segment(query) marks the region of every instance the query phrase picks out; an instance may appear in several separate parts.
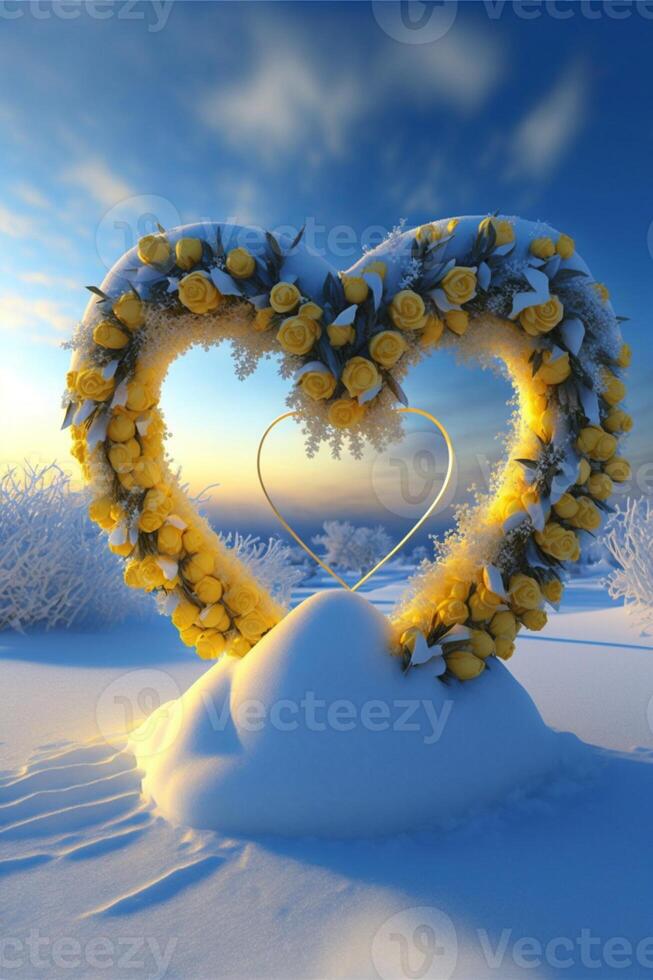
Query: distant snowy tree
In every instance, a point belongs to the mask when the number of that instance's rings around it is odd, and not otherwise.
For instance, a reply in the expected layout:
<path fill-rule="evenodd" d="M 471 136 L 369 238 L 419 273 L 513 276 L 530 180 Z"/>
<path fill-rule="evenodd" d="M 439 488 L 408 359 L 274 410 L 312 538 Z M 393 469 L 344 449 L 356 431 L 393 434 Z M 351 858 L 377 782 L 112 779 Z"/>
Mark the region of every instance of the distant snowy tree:
<path fill-rule="evenodd" d="M 620 508 L 613 514 L 606 528 L 605 543 L 618 567 L 606 579 L 611 597 L 616 599 L 623 598 L 626 609 L 645 633 L 653 632 L 653 511 L 649 500 L 643 497 L 635 500 L 629 500 L 624 508 Z"/>
<path fill-rule="evenodd" d="M 39 467 L 26 463 L 17 468 L 7 468 L 0 476 L 0 630 L 10 628 L 22 631 L 33 626 L 48 629 L 116 623 L 132 615 L 146 612 L 153 607 L 145 596 L 127 588 L 123 582 L 121 562 L 107 548 L 105 538 L 90 521 L 87 513 L 88 499 L 85 493 L 72 491 L 69 477 L 55 464 Z"/>
<path fill-rule="evenodd" d="M 392 548 L 392 542 L 384 528 L 380 525 L 375 527 L 355 526 L 348 522 L 333 520 L 323 522 L 324 534 L 314 536 L 313 543 L 323 546 L 324 550 L 323 558 L 326 563 L 342 571 L 352 571 L 364 573 L 376 564 Z"/>

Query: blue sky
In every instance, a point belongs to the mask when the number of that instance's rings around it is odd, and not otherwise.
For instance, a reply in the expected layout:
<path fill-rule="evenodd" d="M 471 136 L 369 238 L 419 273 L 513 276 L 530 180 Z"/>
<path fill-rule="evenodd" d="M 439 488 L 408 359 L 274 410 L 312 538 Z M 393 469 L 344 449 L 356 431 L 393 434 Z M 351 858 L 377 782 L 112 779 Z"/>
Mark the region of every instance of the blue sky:
<path fill-rule="evenodd" d="M 617 311 L 632 318 L 625 330 L 636 354 L 628 388 L 637 425 L 629 454 L 639 465 L 648 462 L 652 413 L 650 316 L 653 126 L 651 116 L 653 5 L 584 3 L 524 4 L 466 2 L 425 13 L 422 4 L 405 5 L 409 19 L 425 14 L 422 32 L 401 27 L 399 4 L 337 3 L 194 3 L 128 5 L 122 1 L 91 6 L 4 3 L 0 26 L 0 131 L 0 335 L 5 343 L 0 364 L 0 411 L 13 422 L 3 430 L 0 459 L 67 457 L 67 440 L 57 432 L 59 396 L 69 356 L 59 348 L 86 305 L 85 284 L 99 282 L 114 259 L 137 238 L 153 215 L 166 226 L 200 218 L 228 218 L 274 227 L 310 223 L 316 246 L 342 268 L 356 261 L 363 240 L 405 218 L 409 226 L 437 217 L 494 210 L 546 220 L 571 235 L 598 278 L 609 284 Z M 236 488 L 253 478 L 253 452 L 266 422 L 284 408 L 285 387 L 268 364 L 243 386 L 234 379 L 226 351 L 190 355 L 173 367 L 163 402 L 174 434 L 173 449 L 193 486 L 221 481 L 226 524 L 257 522 L 256 507 L 238 510 Z M 407 387 L 412 404 L 436 412 L 453 432 L 464 478 L 481 480 L 478 457 L 497 457 L 496 433 L 506 425 L 508 385 L 437 355 L 414 371 Z M 451 24 L 441 37 L 421 43 L 438 15 Z M 237 403 L 242 425 L 238 432 L 222 424 Z M 640 466 L 638 493 L 647 491 L 648 470 Z"/>

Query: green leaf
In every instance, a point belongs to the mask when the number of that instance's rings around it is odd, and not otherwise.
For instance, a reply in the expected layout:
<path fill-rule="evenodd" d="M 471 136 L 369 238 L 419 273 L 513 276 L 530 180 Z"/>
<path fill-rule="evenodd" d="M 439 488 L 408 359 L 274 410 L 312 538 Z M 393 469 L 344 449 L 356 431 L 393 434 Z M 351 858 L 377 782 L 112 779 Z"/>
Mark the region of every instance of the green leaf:
<path fill-rule="evenodd" d="M 298 245 L 304 234 L 306 225 L 304 224 L 295 237 L 292 242 L 288 250 L 291 251 Z"/>
<path fill-rule="evenodd" d="M 537 469 L 538 463 L 536 460 L 534 460 L 523 458 L 515 458 L 514 461 L 528 468 L 533 470 Z"/>
<path fill-rule="evenodd" d="M 86 289 L 99 297 L 103 300 L 110 300 L 110 297 L 106 294 L 99 288 L 95 286 L 86 286 Z"/>

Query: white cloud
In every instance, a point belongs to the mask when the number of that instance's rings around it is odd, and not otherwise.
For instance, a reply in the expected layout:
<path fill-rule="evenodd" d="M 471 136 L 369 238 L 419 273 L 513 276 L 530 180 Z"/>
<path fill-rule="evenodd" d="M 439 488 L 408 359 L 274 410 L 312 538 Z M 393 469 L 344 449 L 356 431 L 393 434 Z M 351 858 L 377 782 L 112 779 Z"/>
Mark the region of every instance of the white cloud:
<path fill-rule="evenodd" d="M 63 174 L 62 178 L 65 182 L 85 191 L 102 206 L 108 208 L 134 193 L 132 188 L 120 177 L 112 171 L 104 161 L 96 156 L 81 160 Z"/>
<path fill-rule="evenodd" d="M 40 229 L 39 223 L 35 220 L 14 210 L 8 208 L 0 204 L 0 233 L 9 237 L 21 239 L 36 237 Z"/>
<path fill-rule="evenodd" d="M 76 280 L 69 278 L 50 275 L 41 272 L 33 271 L 35 272 L 19 273 L 18 278 L 27 284 L 41 286 L 49 288 L 58 288 L 62 287 L 72 290 L 80 291 L 80 284 Z"/>
<path fill-rule="evenodd" d="M 12 190 L 15 197 L 31 207 L 45 210 L 51 208 L 51 203 L 43 193 L 35 186 L 25 181 L 21 181 L 13 186 Z"/>
<path fill-rule="evenodd" d="M 511 178 L 524 177 L 538 180 L 544 178 L 555 169 L 579 133 L 584 122 L 589 84 L 588 72 L 584 65 L 576 64 L 566 70 L 553 87 L 518 124 L 512 139 L 512 166 L 507 176 Z"/>
<path fill-rule="evenodd" d="M 65 312 L 61 304 L 53 300 L 29 298 L 20 294 L 4 292 L 0 298 L 0 330 L 10 332 L 19 331 L 32 339 L 36 337 L 51 343 L 55 342 L 55 338 L 50 332 L 41 333 L 44 327 L 60 334 L 69 334 L 72 330 L 74 323 L 73 317 Z"/>

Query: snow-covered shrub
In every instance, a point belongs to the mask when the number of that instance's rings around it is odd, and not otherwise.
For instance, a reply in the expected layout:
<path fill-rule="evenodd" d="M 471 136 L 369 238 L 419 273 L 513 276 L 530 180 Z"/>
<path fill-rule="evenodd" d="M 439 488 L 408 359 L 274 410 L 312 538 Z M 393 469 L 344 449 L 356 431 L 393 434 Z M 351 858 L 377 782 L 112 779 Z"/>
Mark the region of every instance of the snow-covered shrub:
<path fill-rule="evenodd" d="M 251 571 L 258 581 L 268 589 L 276 601 L 283 605 L 288 605 L 294 588 L 306 579 L 308 573 L 302 564 L 296 564 L 296 550 L 280 539 L 271 537 L 265 542 L 257 536 L 245 535 L 235 532 L 222 537 L 224 542 Z"/>
<path fill-rule="evenodd" d="M 87 512 L 88 499 L 85 493 L 72 490 L 69 477 L 56 465 L 36 466 L 26 463 L 18 468 L 6 468 L 0 475 L 0 629 L 14 628 L 21 631 L 31 627 L 58 628 L 114 623 L 152 608 L 147 599 L 124 585 L 120 561 L 108 550 L 105 538 L 89 520 Z"/>
<path fill-rule="evenodd" d="M 390 551 L 392 544 L 390 537 L 382 526 L 370 527 L 360 526 L 356 527 L 350 523 L 336 520 L 323 522 L 324 534 L 313 536 L 313 543 L 323 546 L 324 550 L 323 560 L 329 565 L 342 571 L 366 572 Z"/>
<path fill-rule="evenodd" d="M 624 508 L 619 508 L 612 516 L 606 528 L 605 543 L 618 567 L 606 579 L 611 597 L 616 599 L 623 598 L 626 610 L 630 613 L 643 632 L 653 632 L 653 509 L 648 499 L 643 497 L 635 500 L 628 500 Z"/>

